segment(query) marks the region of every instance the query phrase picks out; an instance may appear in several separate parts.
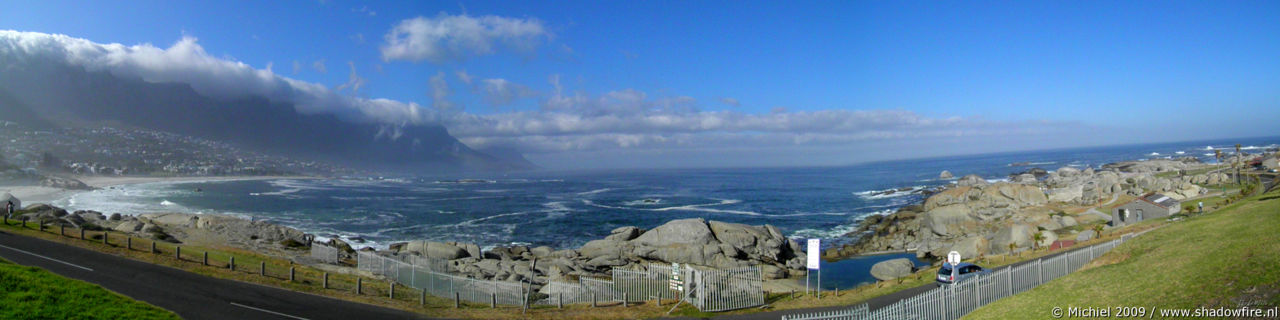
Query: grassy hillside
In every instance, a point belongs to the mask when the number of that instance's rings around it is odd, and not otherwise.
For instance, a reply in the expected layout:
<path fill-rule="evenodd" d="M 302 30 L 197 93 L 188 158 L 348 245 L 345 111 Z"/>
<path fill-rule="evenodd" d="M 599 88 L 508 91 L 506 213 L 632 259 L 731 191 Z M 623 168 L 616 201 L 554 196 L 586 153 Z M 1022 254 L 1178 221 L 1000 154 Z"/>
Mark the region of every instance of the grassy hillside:
<path fill-rule="evenodd" d="M 1128 307 L 1165 308 L 1272 307 L 1280 305 L 1280 189 L 1269 193 L 1245 199 L 1212 213 L 1169 224 L 1126 243 L 1074 273 L 1018 295 L 1001 300 L 977 310 L 964 319 L 1000 319 L 1049 318 L 1053 307 Z"/>
<path fill-rule="evenodd" d="M 96 285 L 63 277 L 38 268 L 19 265 L 0 259 L 0 318 L 5 319 L 179 319 L 176 315 L 168 311 L 106 290 Z"/>

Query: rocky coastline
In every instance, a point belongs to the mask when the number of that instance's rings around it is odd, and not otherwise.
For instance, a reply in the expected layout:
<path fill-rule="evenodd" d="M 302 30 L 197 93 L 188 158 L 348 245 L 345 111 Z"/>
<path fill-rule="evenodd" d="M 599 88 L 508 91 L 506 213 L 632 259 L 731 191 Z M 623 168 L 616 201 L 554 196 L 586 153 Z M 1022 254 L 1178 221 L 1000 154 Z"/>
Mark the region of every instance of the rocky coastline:
<path fill-rule="evenodd" d="M 577 249 L 556 249 L 548 247 L 509 246 L 483 250 L 476 244 L 453 242 L 413 241 L 396 243 L 381 251 L 366 247 L 359 250 L 407 261 L 415 257 L 424 257 L 444 264 L 445 272 L 484 280 L 527 281 L 539 288 L 551 281 L 573 281 L 580 277 L 608 277 L 615 268 L 634 270 L 644 268 L 652 263 L 679 263 L 711 268 L 726 268 L 760 266 L 765 279 L 781 279 L 805 274 L 805 255 L 799 244 L 786 238 L 777 228 L 769 225 L 756 226 L 699 219 L 674 220 L 649 230 L 636 227 L 615 228 L 608 237 L 589 242 Z M 300 263 L 316 265 L 323 263 L 310 258 L 305 246 L 314 237 L 298 230 L 264 221 L 256 221 L 220 214 L 151 213 L 134 216 L 83 210 L 72 212 L 46 204 L 35 204 L 22 209 L 12 219 L 23 219 L 46 224 L 125 233 L 138 237 L 170 242 L 215 247 L 228 246 L 290 259 Z M 341 257 L 350 267 L 358 250 L 342 240 L 332 239 L 326 244 L 339 248 Z M 335 268 L 341 272 L 355 273 L 354 268 Z"/>
<path fill-rule="evenodd" d="M 1151 192 L 1158 192 L 1178 200 L 1199 196 L 1210 191 L 1203 185 L 1214 185 L 1229 180 L 1224 173 L 1185 175 L 1180 173 L 1209 166 L 1194 158 L 1180 158 L 1122 162 L 1106 164 L 1097 169 L 1064 167 L 1052 171 L 1034 168 L 1010 175 L 1006 181 L 991 183 L 976 175 L 969 175 L 956 179 L 954 183 L 928 195 L 923 202 L 906 206 L 889 215 L 867 217 L 856 230 L 845 235 L 856 240 L 842 247 L 829 249 L 822 254 L 825 259 L 836 259 L 868 253 L 914 251 L 918 258 L 934 262 L 951 251 L 957 251 L 967 258 L 1026 250 L 1034 245 L 1046 246 L 1063 237 L 1085 240 L 1085 236 L 1092 237 L 1088 225 L 1105 224 L 1110 220 L 1109 213 L 1089 212 L 1091 208 L 1116 201 L 1121 195 L 1138 196 Z M 945 171 L 940 174 L 941 179 L 951 178 L 952 174 Z M 1041 234 L 1042 240 L 1034 244 L 1035 234 Z M 1166 172 L 1175 172 L 1171 175 L 1157 175 Z"/>

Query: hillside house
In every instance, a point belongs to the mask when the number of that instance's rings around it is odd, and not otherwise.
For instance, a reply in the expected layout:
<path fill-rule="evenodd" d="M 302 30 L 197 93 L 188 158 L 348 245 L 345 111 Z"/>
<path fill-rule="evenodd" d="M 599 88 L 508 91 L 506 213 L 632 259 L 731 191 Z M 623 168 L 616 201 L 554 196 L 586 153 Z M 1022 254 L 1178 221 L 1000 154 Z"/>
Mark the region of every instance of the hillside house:
<path fill-rule="evenodd" d="M 1149 193 L 1145 195 L 1113 209 L 1111 226 L 1123 226 L 1139 222 L 1148 219 L 1153 219 L 1167 217 L 1180 212 L 1180 202 L 1169 197 L 1158 193 Z"/>

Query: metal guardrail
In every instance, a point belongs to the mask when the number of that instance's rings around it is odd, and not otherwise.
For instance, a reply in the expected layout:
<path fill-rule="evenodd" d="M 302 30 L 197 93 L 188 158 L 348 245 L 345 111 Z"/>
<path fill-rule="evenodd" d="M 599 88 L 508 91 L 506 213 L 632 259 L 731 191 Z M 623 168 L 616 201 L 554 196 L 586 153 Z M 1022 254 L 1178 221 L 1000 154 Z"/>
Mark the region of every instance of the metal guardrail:
<path fill-rule="evenodd" d="M 1005 297 L 1020 293 L 1079 269 L 1089 262 L 1136 236 L 1146 232 L 1135 234 L 1127 234 L 1118 239 L 1065 253 L 1051 258 L 1038 260 L 1018 266 L 1007 268 L 954 285 L 939 287 L 913 297 L 908 298 L 872 312 L 866 303 L 848 309 L 814 313 L 782 316 L 782 320 L 877 320 L 900 319 L 943 320 L 958 319 L 980 307 Z"/>

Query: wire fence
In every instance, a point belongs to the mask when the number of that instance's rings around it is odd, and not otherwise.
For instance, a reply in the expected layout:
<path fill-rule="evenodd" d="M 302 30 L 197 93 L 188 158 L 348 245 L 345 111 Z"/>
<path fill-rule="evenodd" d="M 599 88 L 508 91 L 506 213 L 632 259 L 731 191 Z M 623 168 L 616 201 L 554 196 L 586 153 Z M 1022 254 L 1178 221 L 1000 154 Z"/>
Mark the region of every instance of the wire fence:
<path fill-rule="evenodd" d="M 367 252 L 360 252 L 357 256 L 357 269 L 385 276 L 400 284 L 421 290 L 434 296 L 452 299 L 456 297 L 460 300 L 475 303 L 498 305 L 524 305 L 526 288 L 522 283 L 499 281 L 481 280 L 446 274 L 437 270 L 443 270 L 444 262 L 430 259 L 411 259 L 407 262 Z"/>
<path fill-rule="evenodd" d="M 311 245 L 310 253 L 311 257 L 331 264 L 337 264 L 339 261 L 339 249 L 335 247 L 313 242 Z"/>
<path fill-rule="evenodd" d="M 551 281 L 537 294 L 531 293 L 528 285 L 518 282 L 482 280 L 447 274 L 447 261 L 411 256 L 404 261 L 368 252 L 360 252 L 357 256 L 357 269 L 388 277 L 400 284 L 425 291 L 434 296 L 479 303 L 495 305 L 523 305 L 527 303 L 547 305 L 580 304 L 602 302 L 631 302 L 679 299 L 690 303 L 704 311 L 723 311 L 764 305 L 763 284 L 759 267 L 749 267 L 727 270 L 697 269 L 689 267 L 680 268 L 674 275 L 672 266 L 655 264 L 648 265 L 642 270 L 612 270 L 612 279 L 579 278 L 577 283 Z M 676 284 L 683 284 L 683 291 Z M 672 282 L 673 278 L 683 280 Z"/>
<path fill-rule="evenodd" d="M 1141 233 L 1125 235 L 1118 239 L 1065 253 L 1048 259 L 1041 259 L 1010 268 L 1006 268 L 953 285 L 942 286 L 910 298 L 905 299 L 871 312 L 868 305 L 864 304 L 848 309 L 824 312 L 783 316 L 781 320 L 862 320 L 901 319 L 944 320 L 957 319 L 980 307 L 1001 299 L 1030 289 L 1079 269 L 1089 262 Z"/>

